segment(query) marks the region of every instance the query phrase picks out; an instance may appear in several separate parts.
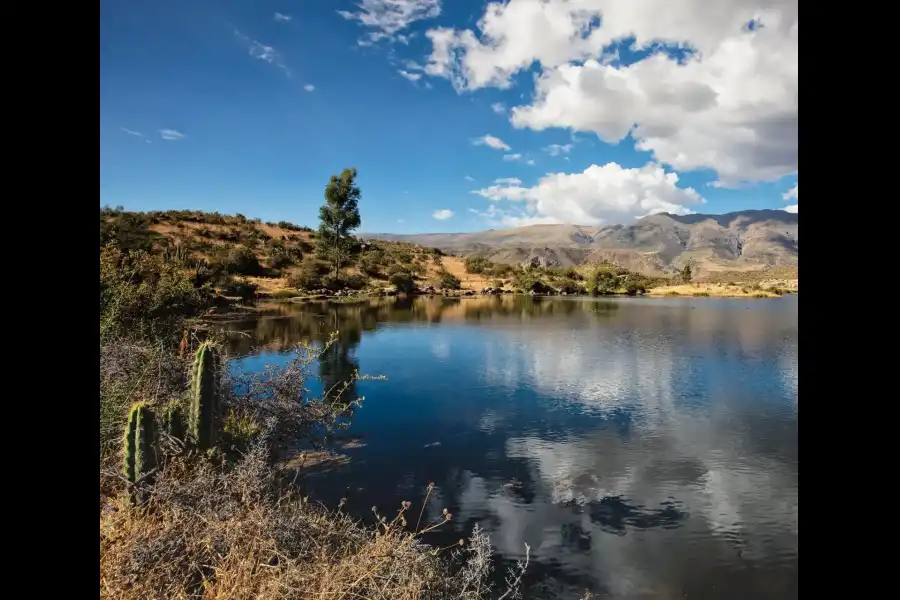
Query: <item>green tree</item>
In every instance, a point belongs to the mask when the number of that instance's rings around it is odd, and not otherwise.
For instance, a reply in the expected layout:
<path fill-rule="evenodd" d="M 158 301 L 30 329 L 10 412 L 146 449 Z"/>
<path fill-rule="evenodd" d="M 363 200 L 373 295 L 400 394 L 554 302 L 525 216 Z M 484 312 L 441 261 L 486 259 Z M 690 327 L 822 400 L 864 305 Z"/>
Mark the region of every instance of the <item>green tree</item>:
<path fill-rule="evenodd" d="M 684 283 L 690 283 L 692 278 L 692 271 L 691 266 L 688 262 L 684 267 L 681 273 L 681 277 Z"/>
<path fill-rule="evenodd" d="M 615 293 L 618 286 L 618 280 L 615 274 L 607 268 L 599 267 L 590 272 L 585 281 L 585 288 L 588 293 L 595 296 Z"/>
<path fill-rule="evenodd" d="M 331 264 L 333 274 L 337 275 L 349 257 L 353 242 L 351 232 L 360 226 L 361 220 L 358 208 L 358 202 L 362 193 L 355 183 L 357 172 L 355 168 L 344 169 L 340 176 L 332 175 L 325 189 L 325 203 L 320 209 L 320 225 L 317 238 L 319 254 Z"/>

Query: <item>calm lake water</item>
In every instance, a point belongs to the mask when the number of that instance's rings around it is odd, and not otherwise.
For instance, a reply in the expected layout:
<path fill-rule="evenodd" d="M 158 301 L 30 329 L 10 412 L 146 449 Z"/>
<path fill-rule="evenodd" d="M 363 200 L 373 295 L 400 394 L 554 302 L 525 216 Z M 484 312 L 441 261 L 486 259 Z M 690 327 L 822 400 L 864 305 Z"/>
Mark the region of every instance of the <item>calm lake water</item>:
<path fill-rule="evenodd" d="M 355 514 L 367 516 L 373 503 L 388 514 L 403 500 L 413 501 L 416 515 L 428 481 L 436 483 L 426 513 L 436 518 L 445 507 L 454 514 L 451 528 L 430 543 L 451 544 L 479 522 L 504 561 L 522 558 L 526 542 L 531 548 L 530 583 L 540 597 L 577 597 L 588 588 L 600 597 L 627 598 L 796 599 L 798 595 L 798 299 L 630 298 L 607 300 L 500 296 L 453 300 L 440 298 L 392 299 L 361 305 L 277 305 L 258 319 L 228 325 L 247 334 L 232 338 L 241 370 L 285 361 L 284 349 L 303 338 L 321 340 L 336 329 L 341 338 L 319 370 L 329 385 L 355 370 L 388 380 L 358 382 L 357 393 L 366 397 L 348 432 L 360 439 L 356 447 L 341 451 L 352 458 L 345 467 L 303 481 L 311 496 L 333 505 L 344 495 Z"/>

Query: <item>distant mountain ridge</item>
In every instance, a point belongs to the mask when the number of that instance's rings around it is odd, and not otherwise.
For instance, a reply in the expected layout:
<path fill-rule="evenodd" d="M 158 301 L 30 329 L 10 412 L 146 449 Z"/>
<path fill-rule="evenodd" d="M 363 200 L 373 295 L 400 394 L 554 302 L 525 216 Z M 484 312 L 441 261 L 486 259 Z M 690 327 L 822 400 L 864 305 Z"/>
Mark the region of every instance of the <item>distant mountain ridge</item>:
<path fill-rule="evenodd" d="M 606 261 L 649 274 L 668 274 L 690 262 L 697 271 L 743 270 L 777 266 L 793 266 L 798 264 L 798 214 L 777 210 L 746 210 L 718 215 L 702 214 L 680 215 L 661 213 L 642 218 L 629 225 L 615 225 L 594 227 L 565 224 L 555 225 L 535 225 L 508 229 L 466 233 L 408 234 L 362 234 L 362 238 L 401 241 L 435 247 L 452 254 L 483 256 L 495 262 L 514 264 L 529 262 L 567 267 L 587 263 Z"/>

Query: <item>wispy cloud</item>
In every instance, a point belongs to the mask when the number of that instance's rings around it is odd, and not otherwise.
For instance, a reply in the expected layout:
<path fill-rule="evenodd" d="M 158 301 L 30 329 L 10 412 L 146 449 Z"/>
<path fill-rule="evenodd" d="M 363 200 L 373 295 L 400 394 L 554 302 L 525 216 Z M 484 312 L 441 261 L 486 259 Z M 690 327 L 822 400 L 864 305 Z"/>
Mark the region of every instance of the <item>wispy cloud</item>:
<path fill-rule="evenodd" d="M 793 199 L 799 199 L 799 183 L 782 195 L 783 199 L 786 201 Z"/>
<path fill-rule="evenodd" d="M 527 157 L 520 153 L 509 153 L 511 154 L 506 154 L 502 157 L 504 161 L 509 162 L 520 162 L 527 165 L 531 166 L 535 166 L 535 159 Z"/>
<path fill-rule="evenodd" d="M 493 149 L 508 151 L 512 148 L 500 139 L 494 136 L 488 134 L 473 140 L 472 143 L 475 145 L 485 145 Z"/>
<path fill-rule="evenodd" d="M 413 82 L 417 81 L 422 78 L 422 73 L 415 73 L 404 70 L 400 69 L 402 70 L 398 70 L 399 74 L 408 80 Z"/>
<path fill-rule="evenodd" d="M 165 140 L 172 141 L 177 141 L 182 139 L 186 137 L 186 135 L 174 129 L 160 129 L 158 132 L 161 138 Z"/>
<path fill-rule="evenodd" d="M 566 144 L 562 145 L 558 144 L 551 144 L 548 146 L 543 148 L 544 151 L 548 153 L 552 156 L 558 156 L 568 154 L 574 146 L 574 144 Z"/>
<path fill-rule="evenodd" d="M 143 134 L 137 131 L 133 130 L 123 127 L 121 127 L 120 130 L 129 135 L 139 137 L 143 137 Z"/>
<path fill-rule="evenodd" d="M 234 34 L 245 46 L 250 56 L 273 65 L 284 71 L 289 77 L 291 73 L 280 54 L 275 48 L 252 39 L 241 32 L 236 28 L 234 28 Z"/>
<path fill-rule="evenodd" d="M 432 213 L 432 217 L 437 220 L 445 220 L 450 218 L 454 216 L 454 214 L 451 210 L 445 209 L 441 209 Z"/>
<path fill-rule="evenodd" d="M 291 21 L 293 17 L 291 15 L 283 14 L 279 12 L 275 12 L 274 15 L 274 20 L 277 22 L 287 22 Z"/>
<path fill-rule="evenodd" d="M 356 21 L 371 30 L 367 35 L 368 41 L 361 40 L 360 45 L 366 46 L 382 40 L 407 44 L 413 34 L 399 34 L 414 22 L 437 17 L 441 12 L 441 0 L 361 0 L 357 6 L 357 12 L 342 10 L 337 11 L 339 15 L 348 20 Z"/>
<path fill-rule="evenodd" d="M 521 185 L 522 181 L 517 178 L 499 178 L 494 180 L 495 184 L 515 186 Z"/>
<path fill-rule="evenodd" d="M 506 107 L 503 103 L 497 102 L 491 105 L 492 111 L 498 114 L 504 114 L 506 111 Z"/>
<path fill-rule="evenodd" d="M 315 91 L 316 87 L 312 84 L 305 84 L 303 87 L 304 90 L 308 92 L 310 92 Z"/>
<path fill-rule="evenodd" d="M 466 176 L 465 174 L 465 180 L 470 182 L 475 181 L 475 179 L 467 174 Z"/>

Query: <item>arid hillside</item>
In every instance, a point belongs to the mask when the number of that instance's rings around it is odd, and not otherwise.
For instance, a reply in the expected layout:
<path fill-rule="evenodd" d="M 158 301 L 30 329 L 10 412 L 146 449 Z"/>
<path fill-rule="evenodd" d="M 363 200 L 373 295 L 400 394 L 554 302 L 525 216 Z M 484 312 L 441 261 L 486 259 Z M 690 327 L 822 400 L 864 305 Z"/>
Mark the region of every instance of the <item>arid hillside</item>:
<path fill-rule="evenodd" d="M 797 266 L 799 259 L 798 215 L 779 210 L 750 210 L 718 215 L 674 215 L 666 213 L 644 217 L 629 225 L 615 225 L 600 227 L 583 227 L 575 225 L 540 225 L 472 233 L 399 235 L 389 234 L 371 234 L 362 236 L 368 239 L 403 241 L 435 247 L 452 254 L 484 256 L 494 262 L 517 265 L 530 262 L 543 265 L 565 267 L 606 262 L 649 275 L 670 276 L 689 264 L 698 276 L 726 271 L 750 271 Z"/>

